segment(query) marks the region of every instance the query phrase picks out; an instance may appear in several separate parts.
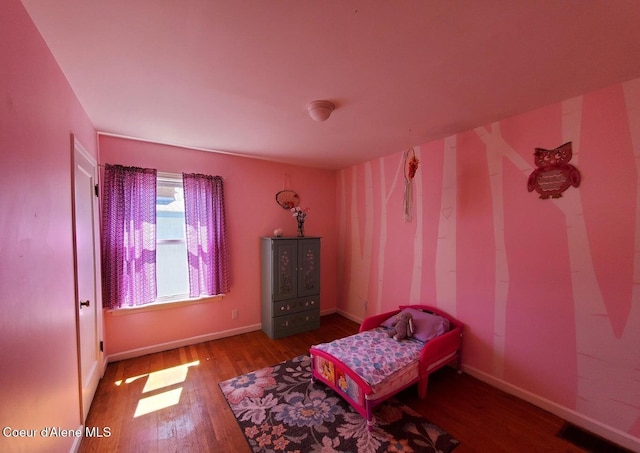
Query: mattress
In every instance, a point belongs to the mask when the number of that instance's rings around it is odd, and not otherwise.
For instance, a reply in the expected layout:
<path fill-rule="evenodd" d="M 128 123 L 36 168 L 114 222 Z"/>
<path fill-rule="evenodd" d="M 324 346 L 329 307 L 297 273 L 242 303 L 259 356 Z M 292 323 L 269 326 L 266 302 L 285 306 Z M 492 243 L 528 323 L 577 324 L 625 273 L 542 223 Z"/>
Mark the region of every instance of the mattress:
<path fill-rule="evenodd" d="M 315 345 L 314 349 L 320 350 L 338 359 L 364 380 L 372 388 L 372 395 L 367 395 L 367 399 L 376 400 L 385 397 L 410 384 L 418 379 L 418 368 L 420 352 L 425 345 L 422 341 L 410 338 L 401 341 L 397 341 L 389 337 L 386 328 L 380 327 L 327 343 Z"/>

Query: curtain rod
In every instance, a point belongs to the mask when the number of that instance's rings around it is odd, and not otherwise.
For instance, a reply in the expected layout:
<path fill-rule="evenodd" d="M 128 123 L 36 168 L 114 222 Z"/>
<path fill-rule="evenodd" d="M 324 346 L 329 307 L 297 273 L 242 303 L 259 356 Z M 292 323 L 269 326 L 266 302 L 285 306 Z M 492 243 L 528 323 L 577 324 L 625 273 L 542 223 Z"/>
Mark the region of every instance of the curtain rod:
<path fill-rule="evenodd" d="M 183 172 L 178 173 L 174 172 L 166 172 L 158 170 L 157 171 L 157 176 L 160 177 L 177 178 L 182 177 Z M 214 175 L 220 177 L 224 180 L 226 181 L 227 180 L 226 176 Z M 98 164 L 98 167 L 104 168 L 106 164 Z M 193 172 L 185 172 L 188 173 L 195 173 Z"/>

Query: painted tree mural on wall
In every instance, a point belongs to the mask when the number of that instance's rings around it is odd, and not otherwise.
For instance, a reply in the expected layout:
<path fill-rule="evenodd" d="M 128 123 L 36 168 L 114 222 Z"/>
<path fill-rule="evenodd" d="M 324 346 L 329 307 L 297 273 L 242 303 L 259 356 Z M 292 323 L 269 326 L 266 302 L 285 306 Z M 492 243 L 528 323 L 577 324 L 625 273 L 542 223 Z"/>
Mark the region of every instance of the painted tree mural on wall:
<path fill-rule="evenodd" d="M 373 225 L 373 197 L 372 164 L 368 162 L 363 165 L 364 169 L 364 185 L 358 191 L 358 166 L 353 166 L 351 173 L 351 194 L 349 210 L 344 213 L 350 220 L 346 231 L 341 231 L 341 233 L 349 236 L 347 243 L 350 251 L 349 256 L 350 260 L 349 271 L 350 278 L 346 289 L 347 293 L 347 306 L 349 311 L 360 315 L 367 312 L 367 306 L 369 298 L 369 284 L 371 276 L 372 261 Z M 364 215 L 361 220 L 358 207 L 360 201 L 358 195 L 361 190 L 364 200 Z M 346 202 L 346 182 L 342 183 L 343 190 L 342 197 Z M 365 224 L 361 232 L 361 223 Z"/>
<path fill-rule="evenodd" d="M 388 234 L 388 221 L 389 209 L 392 213 L 394 208 L 389 206 L 391 196 L 398 186 L 398 182 L 403 168 L 403 161 L 398 161 L 393 179 L 389 188 L 387 188 L 386 168 L 384 164 L 384 157 L 378 160 L 380 171 L 380 198 L 381 202 L 380 209 L 380 228 L 378 246 L 379 251 L 376 282 L 377 284 L 377 292 L 375 295 L 375 306 L 372 313 L 379 313 L 384 311 L 382 304 L 382 300 L 385 264 L 385 256 Z"/>
<path fill-rule="evenodd" d="M 502 378 L 504 374 L 504 367 L 506 332 L 506 307 L 508 299 L 510 280 L 505 234 L 504 203 L 503 163 L 505 159 L 514 165 L 525 174 L 530 168 L 524 159 L 514 150 L 510 147 L 502 137 L 499 123 L 495 123 L 490 126 L 490 131 L 484 127 L 475 130 L 486 146 L 487 151 L 488 171 L 491 190 L 495 248 L 495 296 L 494 313 L 493 374 L 497 377 Z"/>
<path fill-rule="evenodd" d="M 435 281 L 438 306 L 456 317 L 457 310 L 456 304 L 457 274 L 456 259 L 457 243 L 457 181 L 456 162 L 457 144 L 455 135 L 444 139 L 444 153 L 443 176 L 441 194 L 441 207 L 438 225 L 438 231 L 436 255 L 436 276 Z"/>
<path fill-rule="evenodd" d="M 611 327 L 593 266 L 580 193 L 577 189 L 566 192 L 563 199 L 556 199 L 552 201 L 565 216 L 574 295 L 577 338 L 578 376 L 576 409 L 600 420 L 609 420 L 613 426 L 622 424 L 629 428 L 637 417 L 638 408 L 628 403 L 625 395 L 615 395 L 622 389 L 628 389 L 635 378 L 627 373 L 620 373 L 619 367 L 634 360 L 628 354 L 635 354 L 635 362 L 638 362 L 638 348 L 640 337 L 637 332 L 629 338 L 616 338 Z M 493 200 L 496 250 L 496 288 L 494 338 L 494 376 L 502 378 L 504 372 L 506 308 L 509 290 L 509 269 L 504 236 L 504 223 L 502 167 L 504 161 L 516 166 L 524 175 L 530 174 L 535 167 L 527 163 L 501 136 L 499 123 L 493 123 L 490 133 L 485 127 L 475 130 L 486 145 Z M 563 140 L 573 141 L 574 149 L 573 164 L 579 165 L 582 98 L 574 98 L 563 103 Z M 638 375 L 635 382 L 640 382 Z"/>
<path fill-rule="evenodd" d="M 401 214 L 396 202 L 401 199 L 401 152 L 341 172 L 343 205 L 340 222 L 347 252 L 343 262 L 349 263 L 346 295 L 340 306 L 360 308 L 363 301 L 375 301 L 368 314 L 386 311 L 401 303 L 429 302 L 455 315 L 479 312 L 459 271 L 461 259 L 476 259 L 475 267 L 492 266 L 477 273 L 493 279 L 491 300 L 481 299 L 487 318 L 462 320 L 470 324 L 466 341 L 491 343 L 468 345 L 466 363 L 478 363 L 476 354 L 490 348 L 492 361 L 479 371 L 526 392 L 542 392 L 537 395 L 569 415 L 573 413 L 637 438 L 640 434 L 640 79 L 621 85 L 625 107 L 620 116 L 626 118 L 632 149 L 601 149 L 592 145 L 594 135 L 606 142 L 611 133 L 610 119 L 597 117 L 601 124 L 595 131 L 592 118 L 585 127 L 584 112 L 599 112 L 599 98 L 589 98 L 589 110 L 584 104 L 586 94 L 553 106 L 553 119 L 530 125 L 531 118 L 497 122 L 472 130 L 461 142 L 460 135 L 447 137 L 437 146 L 424 145 L 414 148 L 421 162 L 414 195 L 415 224 L 397 225 L 395 217 Z M 570 187 L 561 198 L 542 200 L 526 190 L 526 180 L 534 169 L 533 146 L 552 146 L 556 143 L 573 142 L 572 164 L 581 169 L 584 180 L 579 188 Z M 535 284 L 537 274 L 543 286 L 549 278 L 568 289 L 557 298 L 567 316 L 553 326 L 574 323 L 566 328 L 546 331 L 558 351 L 542 351 L 533 357 L 515 357 L 513 353 L 539 348 L 538 341 L 521 333 L 517 322 L 542 323 L 545 317 L 527 317 L 545 291 L 530 293 L 523 285 Z M 536 257 L 536 266 L 531 266 L 529 281 L 522 283 L 522 272 L 527 270 L 527 256 L 517 255 L 524 250 L 535 250 L 535 245 L 525 249 L 513 245 L 528 240 L 527 233 L 514 230 L 514 215 L 531 219 L 542 216 L 543 231 L 564 238 L 553 243 L 566 248 L 551 269 L 539 269 L 547 249 Z M 615 186 L 618 194 L 633 198 L 633 225 L 624 238 L 606 237 L 606 228 L 620 216 L 630 216 L 630 212 L 602 211 L 607 202 L 599 193 Z M 486 168 L 474 167 L 474 184 L 483 179 L 488 190 L 476 196 L 459 169 L 469 169 L 470 143 L 474 136 L 485 155 Z M 611 268 L 625 270 L 626 263 L 608 263 L 601 250 L 612 240 L 618 256 L 629 240 L 633 236 L 633 255 L 626 268 L 631 277 L 611 275 Z M 618 165 L 627 176 L 621 179 L 614 173 L 600 175 L 597 171 L 605 152 L 616 158 L 630 152 L 636 167 Z M 560 382 L 554 372 L 536 374 L 535 379 L 547 379 L 529 388 L 530 380 L 518 378 L 528 372 L 552 367 L 569 358 Z M 422 171 L 432 160 L 425 150 L 442 154 L 441 180 L 425 179 Z M 512 146 L 514 134 L 531 134 L 530 129 L 541 130 L 551 143 L 536 143 L 518 138 L 519 147 Z M 462 234 L 476 234 L 484 246 L 471 254 L 460 248 Z M 461 188 L 482 204 L 471 216 L 468 198 L 461 204 Z M 612 282 L 629 286 L 630 302 L 623 301 L 625 291 L 611 292 Z M 617 185 L 628 187 L 631 180 L 635 181 L 632 192 L 621 192 Z M 472 216 L 482 215 L 482 227 L 469 224 L 479 221 Z M 582 158 L 589 160 L 586 174 L 581 167 Z M 479 252 L 490 250 L 494 252 L 484 260 Z M 533 204 L 518 205 L 528 195 Z M 436 300 L 425 300 L 425 294 L 436 294 Z M 439 204 L 437 208 L 427 205 L 426 198 Z M 434 270 L 434 276 L 425 275 L 425 268 Z M 513 188 L 514 180 L 521 180 L 521 186 Z M 531 148 L 521 149 L 522 142 L 529 143 Z M 590 137 L 589 147 L 584 144 L 584 137 Z M 546 318 L 557 316 L 550 310 Z M 544 392 L 557 386 L 560 390 Z"/>

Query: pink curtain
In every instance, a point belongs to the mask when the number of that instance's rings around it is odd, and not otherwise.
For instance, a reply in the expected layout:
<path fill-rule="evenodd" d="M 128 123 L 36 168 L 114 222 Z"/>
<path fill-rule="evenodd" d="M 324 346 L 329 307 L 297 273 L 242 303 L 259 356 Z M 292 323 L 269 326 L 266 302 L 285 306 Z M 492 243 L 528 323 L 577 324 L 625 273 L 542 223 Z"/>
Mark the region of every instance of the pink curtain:
<path fill-rule="evenodd" d="M 156 269 L 156 170 L 106 164 L 104 172 L 102 236 L 103 304 L 104 308 L 115 308 L 140 305 L 155 301 L 157 296 Z"/>
<path fill-rule="evenodd" d="M 211 295 L 228 293 L 230 284 L 228 260 L 228 247 L 226 237 L 225 215 L 223 189 L 223 179 L 219 176 L 211 176 L 199 174 L 189 174 L 183 173 L 187 249 L 188 258 L 190 297 L 198 297 L 202 295 Z"/>

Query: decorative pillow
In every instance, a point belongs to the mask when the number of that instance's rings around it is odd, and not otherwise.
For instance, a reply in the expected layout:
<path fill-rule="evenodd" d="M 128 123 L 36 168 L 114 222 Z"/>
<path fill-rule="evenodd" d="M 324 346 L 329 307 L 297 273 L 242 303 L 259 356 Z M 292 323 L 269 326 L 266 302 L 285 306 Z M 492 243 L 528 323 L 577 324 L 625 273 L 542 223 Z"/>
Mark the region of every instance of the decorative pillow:
<path fill-rule="evenodd" d="M 407 312 L 411 314 L 413 319 L 414 329 L 413 337 L 424 342 L 443 334 L 449 330 L 450 324 L 449 320 L 443 317 L 411 308 L 405 308 L 400 312 Z M 380 326 L 390 328 L 397 314 L 384 321 Z"/>

